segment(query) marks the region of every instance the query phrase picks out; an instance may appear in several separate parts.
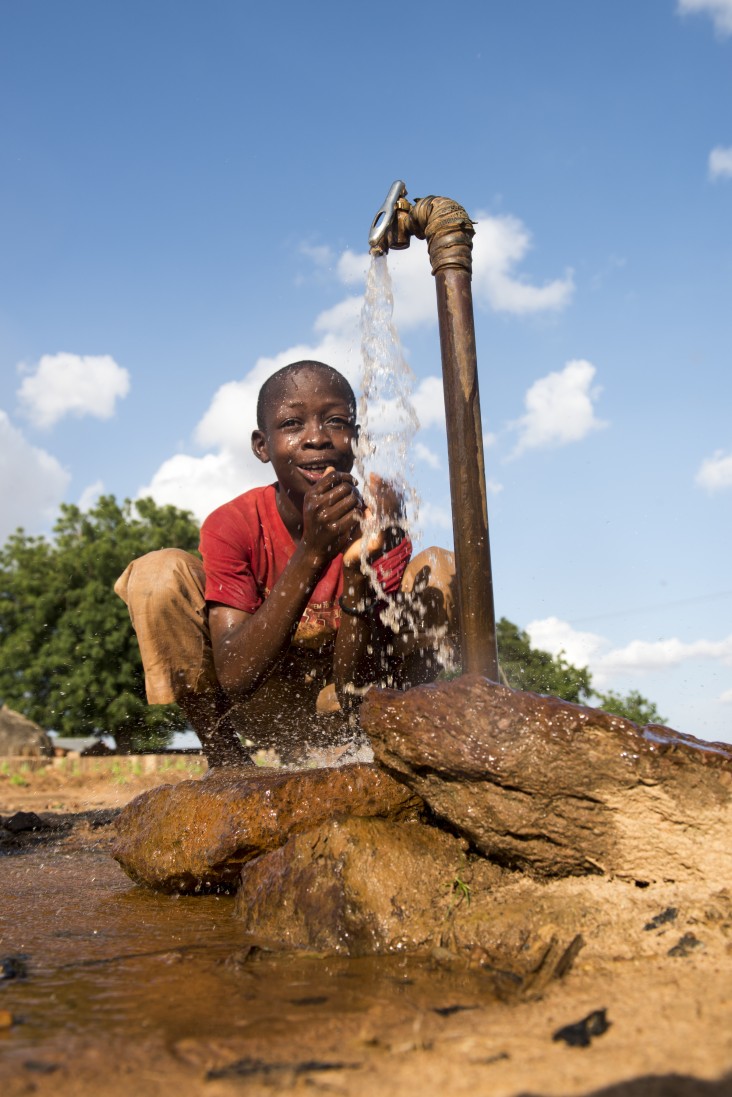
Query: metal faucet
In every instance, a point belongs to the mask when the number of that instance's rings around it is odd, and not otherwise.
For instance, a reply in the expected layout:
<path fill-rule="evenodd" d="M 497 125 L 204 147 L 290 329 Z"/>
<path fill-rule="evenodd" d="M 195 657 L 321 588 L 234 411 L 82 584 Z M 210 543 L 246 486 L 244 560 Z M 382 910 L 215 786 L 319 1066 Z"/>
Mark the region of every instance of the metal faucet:
<path fill-rule="evenodd" d="M 409 240 L 404 243 L 400 243 L 397 236 L 398 226 L 396 215 L 399 200 L 406 197 L 407 191 L 405 183 L 401 180 L 396 180 L 391 186 L 383 204 L 373 219 L 368 238 L 371 255 L 379 255 L 384 254 L 391 248 L 407 248 Z"/>

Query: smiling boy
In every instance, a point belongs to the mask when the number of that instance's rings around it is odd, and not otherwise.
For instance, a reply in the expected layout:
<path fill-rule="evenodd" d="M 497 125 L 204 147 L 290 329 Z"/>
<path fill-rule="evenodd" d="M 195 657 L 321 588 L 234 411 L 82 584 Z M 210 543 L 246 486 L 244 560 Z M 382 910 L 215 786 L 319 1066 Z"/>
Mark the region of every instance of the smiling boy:
<path fill-rule="evenodd" d="M 179 702 L 199 736 L 211 765 L 248 761 L 241 739 L 275 749 L 287 760 L 302 757 L 309 746 L 353 740 L 357 704 L 367 687 L 388 680 L 402 686 L 432 679 L 439 668 L 435 655 L 439 641 L 454 637 L 451 590 L 453 571 L 451 554 L 432 548 L 410 562 L 411 545 L 398 525 L 402 503 L 389 484 L 372 479 L 372 493 L 386 529 L 369 547 L 367 569 L 362 565 L 361 524 L 365 508 L 352 471 L 357 433 L 355 397 L 345 377 L 323 362 L 303 361 L 286 366 L 270 377 L 260 390 L 252 448 L 259 461 L 272 463 L 276 483 L 249 491 L 214 511 L 202 525 L 200 546 L 203 562 L 179 550 L 162 550 L 132 563 L 114 588 L 127 603 L 140 642 L 149 703 Z M 382 622 L 382 609 L 398 593 L 411 609 L 395 631 Z M 373 568 L 382 588 L 376 592 L 367 572 Z"/>

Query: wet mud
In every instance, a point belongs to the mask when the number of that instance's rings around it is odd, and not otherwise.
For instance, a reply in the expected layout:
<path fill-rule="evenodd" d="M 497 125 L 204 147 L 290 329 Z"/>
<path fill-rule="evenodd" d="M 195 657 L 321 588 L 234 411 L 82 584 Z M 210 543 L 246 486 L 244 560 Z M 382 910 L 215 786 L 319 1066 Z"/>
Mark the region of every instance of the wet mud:
<path fill-rule="evenodd" d="M 266 952 L 244 934 L 231 896 L 169 897 L 133 885 L 109 855 L 114 810 L 62 816 L 38 813 L 41 826 L 3 830 L 0 863 L 0 1087 L 4 1097 L 34 1093 L 85 1097 L 92 1094 L 205 1094 L 323 1092 L 351 1095 L 402 1094 L 605 1094 L 612 1097 L 658 1094 L 711 1097 L 732 1092 L 732 1048 L 728 949 L 705 936 L 704 946 L 670 954 L 680 936 L 670 915 L 651 930 L 639 925 L 639 935 L 668 934 L 663 963 L 645 956 L 587 960 L 535 1000 L 500 1000 L 490 975 L 436 955 L 420 959 L 400 956 L 354 959 Z"/>

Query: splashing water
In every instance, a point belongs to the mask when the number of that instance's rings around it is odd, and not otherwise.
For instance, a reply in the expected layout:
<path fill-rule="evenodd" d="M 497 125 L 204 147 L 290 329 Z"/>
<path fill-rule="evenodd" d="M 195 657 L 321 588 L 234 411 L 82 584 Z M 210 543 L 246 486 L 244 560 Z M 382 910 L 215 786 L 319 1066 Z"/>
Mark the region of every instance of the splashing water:
<path fill-rule="evenodd" d="M 419 496 L 410 478 L 413 468 L 409 449 L 420 424 L 412 401 L 414 374 L 405 360 L 393 319 L 393 297 L 386 256 L 372 257 L 361 315 L 362 355 L 361 395 L 359 403 L 360 436 L 356 451 L 357 470 L 364 486 L 363 495 L 368 511 L 362 525 L 361 567 L 369 578 L 375 594 L 381 594 L 376 573 L 368 561 L 370 544 L 396 523 L 393 516 L 380 514 L 374 489 L 376 485 L 366 471 L 391 485 L 403 501 L 403 511 L 397 523 L 413 541 L 418 537 Z M 382 603 L 379 614 L 382 623 L 396 633 L 426 635 L 424 624 L 425 606 L 421 599 L 404 595 Z M 450 646 L 442 643 L 444 628 L 432 628 L 431 644 L 443 666 L 450 662 Z M 388 644 L 386 651 L 386 684 L 392 684 L 387 664 L 394 649 Z"/>

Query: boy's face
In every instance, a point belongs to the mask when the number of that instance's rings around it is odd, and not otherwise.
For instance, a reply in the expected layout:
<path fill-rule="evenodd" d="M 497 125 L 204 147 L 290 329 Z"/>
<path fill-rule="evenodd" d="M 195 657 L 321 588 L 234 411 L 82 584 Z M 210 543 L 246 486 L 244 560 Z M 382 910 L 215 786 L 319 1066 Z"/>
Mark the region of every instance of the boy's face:
<path fill-rule="evenodd" d="M 271 461 L 281 488 L 294 500 L 301 500 L 308 488 L 318 480 L 329 466 L 343 472 L 350 472 L 354 462 L 353 444 L 358 435 L 350 391 L 339 375 L 324 370 L 304 368 L 286 376 L 274 390 L 266 406 L 264 429 L 252 433 L 252 450 L 262 462 Z"/>

